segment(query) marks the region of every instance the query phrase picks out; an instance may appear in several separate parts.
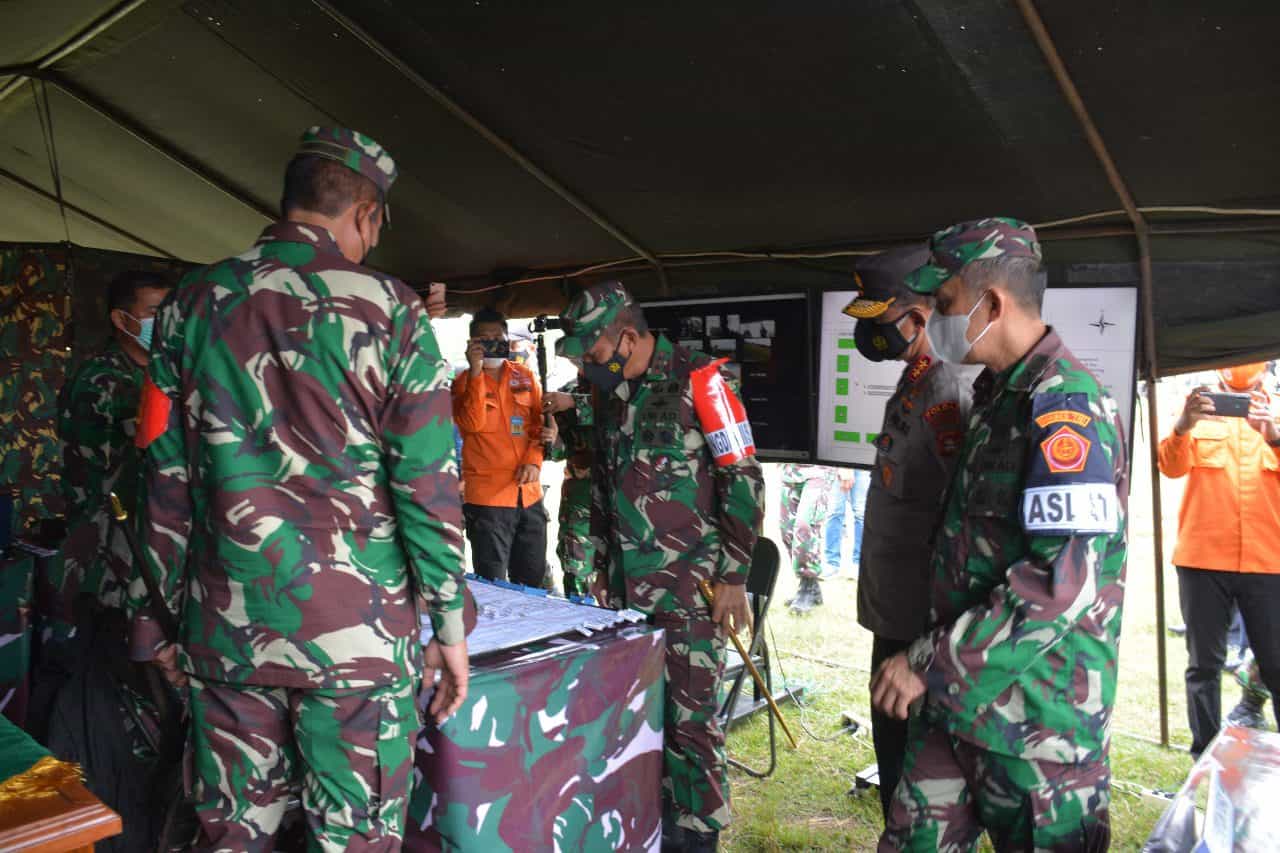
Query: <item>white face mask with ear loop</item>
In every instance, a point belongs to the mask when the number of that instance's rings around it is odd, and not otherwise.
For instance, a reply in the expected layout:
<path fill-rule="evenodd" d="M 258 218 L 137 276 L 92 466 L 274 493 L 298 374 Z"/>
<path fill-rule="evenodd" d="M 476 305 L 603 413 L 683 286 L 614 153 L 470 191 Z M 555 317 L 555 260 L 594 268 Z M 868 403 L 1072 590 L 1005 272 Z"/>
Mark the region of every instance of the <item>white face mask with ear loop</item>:
<path fill-rule="evenodd" d="M 981 305 L 990 291 L 984 291 L 969 312 L 963 315 L 944 315 L 935 310 L 925 326 L 926 335 L 932 350 L 942 361 L 954 364 L 963 364 L 973 348 L 991 328 L 992 324 L 991 320 L 971 343 L 967 338 L 967 332 L 972 316 Z"/>

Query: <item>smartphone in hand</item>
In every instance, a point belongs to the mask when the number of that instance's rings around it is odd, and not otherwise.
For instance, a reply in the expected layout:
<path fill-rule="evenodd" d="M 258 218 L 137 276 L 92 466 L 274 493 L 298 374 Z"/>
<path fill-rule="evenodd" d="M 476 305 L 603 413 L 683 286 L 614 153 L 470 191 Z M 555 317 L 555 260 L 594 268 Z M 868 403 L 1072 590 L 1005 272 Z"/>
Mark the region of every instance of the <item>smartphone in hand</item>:
<path fill-rule="evenodd" d="M 1235 417 L 1248 417 L 1251 399 L 1249 394 L 1239 393 L 1213 392 L 1202 392 L 1202 396 L 1214 401 L 1214 414 L 1218 416 Z"/>

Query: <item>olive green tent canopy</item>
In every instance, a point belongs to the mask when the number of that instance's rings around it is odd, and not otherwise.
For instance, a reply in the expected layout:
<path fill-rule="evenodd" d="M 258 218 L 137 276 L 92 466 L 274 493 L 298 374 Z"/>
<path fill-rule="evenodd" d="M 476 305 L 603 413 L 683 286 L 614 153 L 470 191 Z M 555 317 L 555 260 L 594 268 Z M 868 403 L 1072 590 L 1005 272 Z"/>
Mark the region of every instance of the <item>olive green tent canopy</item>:
<path fill-rule="evenodd" d="M 1017 4 L 1003 0 L 808 0 L 801 2 L 608 3 L 471 0 L 192 0 L 11 0 L 0 4 L 0 241 L 61 241 L 203 262 L 244 250 L 276 211 L 283 169 L 302 130 L 315 123 L 352 126 L 378 139 L 397 157 L 402 177 L 392 192 L 393 224 L 371 261 L 416 285 L 444 279 L 466 300 L 496 299 L 524 314 L 556 308 L 566 290 L 593 275 L 619 274 L 643 294 L 722 295 L 844 284 L 855 253 L 920 238 L 953 221 L 997 213 L 1041 224 L 1051 284 L 1138 282 L 1134 228 Z M 1041 0 L 1044 26 L 1150 230 L 1159 369 L 1169 373 L 1251 356 L 1280 356 L 1280 108 L 1280 6 L 1238 0 L 1209 4 Z"/>

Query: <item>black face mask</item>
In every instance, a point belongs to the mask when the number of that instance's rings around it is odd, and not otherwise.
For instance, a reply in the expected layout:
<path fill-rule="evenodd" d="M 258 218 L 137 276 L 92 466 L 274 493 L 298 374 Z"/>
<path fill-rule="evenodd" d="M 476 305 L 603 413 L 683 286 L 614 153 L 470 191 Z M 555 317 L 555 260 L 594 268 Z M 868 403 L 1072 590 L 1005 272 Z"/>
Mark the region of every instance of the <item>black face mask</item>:
<path fill-rule="evenodd" d="M 899 358 L 915 339 L 907 340 L 898 327 L 907 314 L 892 323 L 878 323 L 869 319 L 859 319 L 855 327 L 855 343 L 860 353 L 869 360 L 877 362 Z"/>
<path fill-rule="evenodd" d="M 618 350 L 620 346 L 620 340 L 609 360 L 601 364 L 583 362 L 583 372 L 586 380 L 606 393 L 615 390 L 624 380 L 624 369 L 629 357 L 620 356 Z"/>

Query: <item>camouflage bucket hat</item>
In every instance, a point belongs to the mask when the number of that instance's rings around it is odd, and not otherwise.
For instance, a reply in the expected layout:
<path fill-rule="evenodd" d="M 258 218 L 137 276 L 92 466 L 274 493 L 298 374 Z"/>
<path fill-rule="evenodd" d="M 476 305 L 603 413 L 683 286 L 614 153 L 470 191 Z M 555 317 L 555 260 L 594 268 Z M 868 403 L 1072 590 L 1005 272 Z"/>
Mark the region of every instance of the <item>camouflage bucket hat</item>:
<path fill-rule="evenodd" d="M 859 291 L 858 295 L 844 310 L 845 315 L 858 319 L 869 319 L 878 317 L 885 313 L 893 303 L 909 296 L 910 292 L 905 283 L 906 276 L 929 261 L 929 250 L 927 245 L 922 244 L 883 252 L 859 261 L 854 271 L 855 284 Z"/>
<path fill-rule="evenodd" d="M 398 175 L 396 164 L 387 151 L 374 140 L 356 131 L 344 128 L 313 126 L 302 135 L 297 154 L 318 156 L 341 163 L 353 171 L 369 179 L 378 187 L 384 198 Z"/>
<path fill-rule="evenodd" d="M 596 344 L 600 336 L 614 321 L 623 308 L 633 303 L 632 297 L 620 282 L 613 281 L 592 286 L 575 297 L 560 317 L 565 334 L 556 344 L 556 355 L 568 358 L 579 358 Z"/>
<path fill-rule="evenodd" d="M 957 274 L 970 262 L 1001 257 L 1026 257 L 1041 260 L 1041 249 L 1034 230 L 1031 226 L 1019 220 L 1003 217 L 992 217 L 958 224 L 936 232 L 930 241 L 931 257 L 929 262 L 921 266 L 906 277 L 906 283 L 914 291 L 927 294 L 936 292 L 946 281 Z"/>

